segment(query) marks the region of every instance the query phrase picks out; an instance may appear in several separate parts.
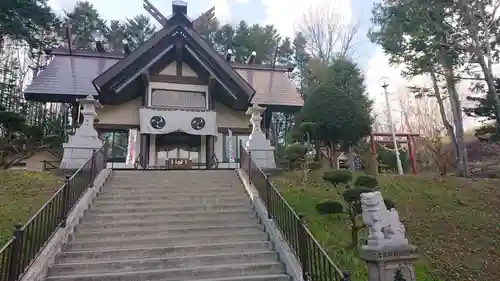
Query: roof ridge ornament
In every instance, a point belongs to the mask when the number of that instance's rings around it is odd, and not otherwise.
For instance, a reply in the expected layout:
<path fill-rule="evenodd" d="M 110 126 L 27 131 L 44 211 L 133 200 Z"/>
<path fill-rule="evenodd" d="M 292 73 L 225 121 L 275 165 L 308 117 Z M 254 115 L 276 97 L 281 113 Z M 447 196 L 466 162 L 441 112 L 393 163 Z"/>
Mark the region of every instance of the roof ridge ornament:
<path fill-rule="evenodd" d="M 143 0 L 143 6 L 146 11 L 164 27 L 168 27 L 168 19 L 148 0 Z M 204 23 L 211 19 L 215 16 L 215 5 L 209 9 L 194 20 L 192 22 L 193 28 L 196 30 L 203 27 Z M 187 15 L 187 3 L 184 1 L 175 0 L 172 2 L 173 14 L 179 12 L 183 13 Z"/>
<path fill-rule="evenodd" d="M 167 20 L 165 16 L 153 5 L 148 1 L 150 0 L 143 0 L 143 5 L 144 9 L 164 27 L 167 26 Z"/>

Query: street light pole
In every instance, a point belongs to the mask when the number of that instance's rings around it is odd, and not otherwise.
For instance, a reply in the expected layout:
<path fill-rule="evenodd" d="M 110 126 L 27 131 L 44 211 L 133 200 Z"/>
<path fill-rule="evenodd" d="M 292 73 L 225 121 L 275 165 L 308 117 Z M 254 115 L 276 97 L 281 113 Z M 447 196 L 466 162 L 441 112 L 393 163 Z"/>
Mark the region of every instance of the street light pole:
<path fill-rule="evenodd" d="M 388 120 L 390 124 L 391 132 L 392 134 L 393 144 L 395 151 L 396 156 L 398 173 L 399 175 L 403 175 L 403 170 L 400 155 L 396 138 L 395 128 L 392 117 L 391 110 L 387 88 L 389 84 L 388 83 L 388 78 L 386 77 L 382 77 L 379 82 L 380 82 L 380 85 L 384 90 L 385 97 L 387 109 L 388 113 L 387 114 Z"/>

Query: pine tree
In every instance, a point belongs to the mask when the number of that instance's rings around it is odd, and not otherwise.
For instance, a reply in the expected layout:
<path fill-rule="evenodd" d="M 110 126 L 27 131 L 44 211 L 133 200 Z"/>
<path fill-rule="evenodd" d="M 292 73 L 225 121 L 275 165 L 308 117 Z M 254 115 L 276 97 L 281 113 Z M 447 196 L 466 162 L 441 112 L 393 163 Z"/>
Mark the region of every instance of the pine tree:
<path fill-rule="evenodd" d="M 472 96 L 467 97 L 468 100 L 475 103 L 475 107 L 465 108 L 465 113 L 469 116 L 480 118 L 487 118 L 483 121 L 483 125 L 475 131 L 475 135 L 482 140 L 494 142 L 500 142 L 500 128 L 495 121 L 496 121 L 495 99 L 489 94 L 487 93 L 483 96 L 476 97 Z M 500 95 L 500 80 L 498 77 L 495 81 L 495 86 L 497 95 Z M 477 89 L 482 91 L 482 88 Z"/>

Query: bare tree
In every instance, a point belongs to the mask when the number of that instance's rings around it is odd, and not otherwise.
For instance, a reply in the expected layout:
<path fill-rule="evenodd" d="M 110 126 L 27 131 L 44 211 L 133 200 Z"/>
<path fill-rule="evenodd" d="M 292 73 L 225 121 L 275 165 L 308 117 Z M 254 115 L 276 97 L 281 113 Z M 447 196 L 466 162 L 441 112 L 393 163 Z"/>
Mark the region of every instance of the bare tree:
<path fill-rule="evenodd" d="M 327 64 L 335 57 L 344 57 L 352 55 L 356 45 L 354 40 L 356 35 L 359 30 L 359 22 L 352 24 L 346 24 L 344 18 L 338 10 L 332 5 L 323 5 L 319 6 L 313 6 L 309 7 L 308 11 L 304 13 L 302 20 L 299 26 L 299 31 L 302 32 L 307 40 L 307 49 L 312 56 Z"/>

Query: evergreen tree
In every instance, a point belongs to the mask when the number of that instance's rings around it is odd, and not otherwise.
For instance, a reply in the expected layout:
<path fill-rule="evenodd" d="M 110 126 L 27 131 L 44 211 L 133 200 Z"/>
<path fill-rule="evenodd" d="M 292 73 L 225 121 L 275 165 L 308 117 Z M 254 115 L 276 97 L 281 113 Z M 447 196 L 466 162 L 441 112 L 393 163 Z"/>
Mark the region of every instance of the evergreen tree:
<path fill-rule="evenodd" d="M 369 36 L 373 43 L 380 44 L 390 58 L 390 62 L 396 64 L 404 64 L 408 66 L 404 71 L 405 75 L 411 77 L 424 74 L 429 74 L 433 80 L 434 92 L 441 110 L 442 119 L 446 120 L 442 104 L 443 98 L 440 98 L 439 87 L 437 83 L 440 79 L 445 82 L 453 117 L 453 127 L 449 126 L 447 122 L 443 122 L 454 145 L 456 157 L 457 175 L 468 176 L 469 171 L 468 166 L 467 152 L 464 140 L 464 130 L 461 103 L 457 89 L 457 81 L 459 80 L 458 69 L 469 63 L 470 57 L 466 53 L 464 47 L 456 42 L 468 42 L 466 38 L 462 32 L 458 32 L 456 25 L 457 15 L 453 1 L 421 0 L 385 0 L 380 3 L 375 4 L 372 14 L 376 29 L 370 31 Z"/>
<path fill-rule="evenodd" d="M 325 80 L 320 82 L 306 101 L 300 112 L 299 117 L 299 122 L 311 122 L 317 124 L 316 129 L 315 140 L 322 141 L 329 144 L 329 147 L 332 151 L 339 144 L 348 146 L 356 144 L 370 133 L 371 127 L 373 121 L 370 115 L 371 111 L 372 103 L 365 92 L 364 79 L 358 66 L 350 60 L 338 58 L 333 60 L 332 64 L 328 69 L 328 74 Z M 331 155 L 335 155 L 333 151 Z"/>
<path fill-rule="evenodd" d="M 465 113 L 469 116 L 473 117 L 484 118 L 483 124 L 480 128 L 475 131 L 475 135 L 480 139 L 495 142 L 500 142 L 500 137 L 499 126 L 496 125 L 496 119 L 495 100 L 488 92 L 485 96 L 479 97 L 470 96 L 466 99 L 475 103 L 475 107 L 465 108 Z M 500 95 L 500 79 L 496 77 L 495 82 L 496 91 L 497 95 Z"/>
<path fill-rule="evenodd" d="M 104 37 L 107 32 L 106 22 L 102 19 L 98 12 L 90 2 L 86 1 L 77 2 L 71 13 L 66 13 L 64 22 L 59 31 L 59 36 L 65 39 L 64 41 L 68 40 L 66 33 L 65 26 L 68 22 L 71 26 L 71 43 L 73 49 L 88 50 L 95 50 L 95 40 L 100 37 Z"/>
<path fill-rule="evenodd" d="M 107 43 L 109 44 L 109 48 L 116 51 L 124 49 L 123 48 L 123 41 L 125 38 L 125 28 L 123 24 L 119 21 L 117 20 L 111 20 L 108 28 L 106 34 Z"/>
<path fill-rule="evenodd" d="M 156 29 L 154 25 L 150 22 L 150 18 L 144 15 L 138 15 L 131 19 L 126 19 L 125 23 L 123 26 L 124 34 L 131 48 L 134 49 L 145 43 L 150 37 L 154 35 Z"/>
<path fill-rule="evenodd" d="M 4 46 L 3 42 L 7 35 L 12 40 L 20 40 L 28 43 L 29 46 L 34 48 L 38 47 L 40 38 L 39 35 L 42 30 L 50 29 L 54 27 L 56 20 L 55 16 L 48 5 L 46 0 L 2 0 L 0 3 L 0 48 Z"/>

